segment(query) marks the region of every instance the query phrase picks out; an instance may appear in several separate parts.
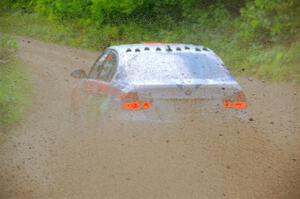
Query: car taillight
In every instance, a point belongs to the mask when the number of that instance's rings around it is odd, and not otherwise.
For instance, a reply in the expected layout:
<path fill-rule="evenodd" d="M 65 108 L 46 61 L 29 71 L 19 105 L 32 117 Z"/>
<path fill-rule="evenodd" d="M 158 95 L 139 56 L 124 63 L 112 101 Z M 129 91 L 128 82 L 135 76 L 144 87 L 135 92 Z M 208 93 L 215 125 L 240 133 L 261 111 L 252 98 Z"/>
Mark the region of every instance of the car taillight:
<path fill-rule="evenodd" d="M 123 109 L 130 110 L 136 110 L 140 109 L 140 105 L 139 102 L 124 102 L 122 106 Z"/>
<path fill-rule="evenodd" d="M 150 108 L 151 106 L 151 102 L 149 101 L 145 101 L 139 100 L 138 95 L 137 93 L 131 92 L 129 93 L 127 93 L 122 99 L 122 108 L 126 110 L 135 110 L 133 111 L 140 110 L 145 110 Z"/>
<path fill-rule="evenodd" d="M 227 100 L 225 101 L 224 102 L 224 107 L 227 108 L 231 108 L 231 101 Z"/>
<path fill-rule="evenodd" d="M 241 91 L 236 92 L 233 96 L 232 96 L 226 99 L 225 99 L 223 104 L 225 108 L 243 109 L 247 108 L 247 104 L 245 94 Z"/>
<path fill-rule="evenodd" d="M 142 105 L 143 109 L 149 109 L 151 105 L 151 103 L 146 101 L 147 102 L 143 102 Z"/>
<path fill-rule="evenodd" d="M 233 104 L 233 108 L 238 109 L 245 109 L 247 107 L 247 103 L 244 101 L 235 101 Z"/>

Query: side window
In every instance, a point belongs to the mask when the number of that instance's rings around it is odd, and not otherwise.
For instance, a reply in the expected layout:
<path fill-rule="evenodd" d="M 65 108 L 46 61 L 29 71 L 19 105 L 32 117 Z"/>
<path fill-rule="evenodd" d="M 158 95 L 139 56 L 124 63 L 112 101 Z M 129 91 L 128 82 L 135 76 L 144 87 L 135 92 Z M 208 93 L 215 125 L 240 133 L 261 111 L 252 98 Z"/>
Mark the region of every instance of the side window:
<path fill-rule="evenodd" d="M 92 67 L 89 72 L 88 77 L 88 78 L 92 79 L 96 79 L 98 74 L 98 72 L 102 67 L 104 63 L 106 57 L 108 53 L 107 51 L 103 53 L 102 53 Z"/>
<path fill-rule="evenodd" d="M 96 79 L 97 79 L 108 82 L 111 81 L 116 71 L 117 67 L 117 57 L 115 53 L 111 51 L 109 51 L 106 55 L 103 63 L 100 68 L 99 66 L 97 73 L 98 72 Z"/>
<path fill-rule="evenodd" d="M 93 79 L 98 79 L 100 80 L 110 82 L 113 77 L 116 71 L 117 65 L 117 58 L 116 54 L 112 51 L 110 50 L 106 50 L 98 59 L 92 67 L 88 75 L 88 78 Z"/>

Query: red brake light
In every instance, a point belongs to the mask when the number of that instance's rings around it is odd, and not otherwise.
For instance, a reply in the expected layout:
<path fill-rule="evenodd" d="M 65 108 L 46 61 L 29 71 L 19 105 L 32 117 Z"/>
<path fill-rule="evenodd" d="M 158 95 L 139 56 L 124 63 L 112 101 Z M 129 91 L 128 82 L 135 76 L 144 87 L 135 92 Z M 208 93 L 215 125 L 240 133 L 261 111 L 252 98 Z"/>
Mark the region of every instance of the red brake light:
<path fill-rule="evenodd" d="M 145 110 L 150 108 L 151 106 L 151 102 L 149 101 L 140 101 L 138 98 L 138 94 L 134 92 L 129 92 L 131 93 L 128 93 L 122 97 L 122 108 L 126 110 L 140 110 L 144 109 Z"/>
<path fill-rule="evenodd" d="M 243 109 L 247 108 L 247 104 L 245 94 L 241 91 L 236 92 L 233 96 L 232 96 L 226 99 L 223 104 L 225 108 Z"/>
<path fill-rule="evenodd" d="M 144 102 L 143 105 L 143 109 L 149 109 L 151 105 L 150 102 Z"/>
<path fill-rule="evenodd" d="M 123 103 L 123 108 L 127 110 L 138 110 L 140 108 L 140 104 L 137 102 L 127 102 Z"/>
<path fill-rule="evenodd" d="M 235 101 L 233 105 L 234 108 L 237 109 L 245 109 L 247 107 L 247 103 L 244 101 Z"/>
<path fill-rule="evenodd" d="M 227 108 L 231 108 L 231 102 L 227 100 L 228 101 L 224 101 L 224 107 Z"/>
<path fill-rule="evenodd" d="M 137 102 L 127 102 L 123 103 L 122 108 L 126 110 L 134 110 L 149 109 L 151 105 L 151 103 L 149 102 L 141 102 L 135 101 Z"/>

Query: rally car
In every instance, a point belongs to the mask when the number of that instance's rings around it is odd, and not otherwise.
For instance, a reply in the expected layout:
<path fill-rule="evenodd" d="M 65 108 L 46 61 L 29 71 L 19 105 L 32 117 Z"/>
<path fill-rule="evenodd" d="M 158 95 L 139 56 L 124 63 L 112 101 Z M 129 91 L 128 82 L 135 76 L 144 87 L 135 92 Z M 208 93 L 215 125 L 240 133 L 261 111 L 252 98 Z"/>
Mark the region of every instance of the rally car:
<path fill-rule="evenodd" d="M 247 105 L 246 97 L 237 81 L 235 81 L 230 72 L 220 58 L 210 49 L 202 46 L 186 44 L 145 43 L 143 44 L 136 44 L 113 46 L 106 49 L 99 57 L 88 73 L 80 69 L 72 72 L 71 76 L 80 79 L 74 93 L 73 98 L 74 109 L 77 114 L 85 117 L 91 112 L 98 114 L 90 114 L 94 118 L 109 118 L 114 120 L 153 121 L 178 121 L 192 118 L 196 119 L 205 117 L 209 114 L 213 114 L 240 118 L 244 115 Z"/>

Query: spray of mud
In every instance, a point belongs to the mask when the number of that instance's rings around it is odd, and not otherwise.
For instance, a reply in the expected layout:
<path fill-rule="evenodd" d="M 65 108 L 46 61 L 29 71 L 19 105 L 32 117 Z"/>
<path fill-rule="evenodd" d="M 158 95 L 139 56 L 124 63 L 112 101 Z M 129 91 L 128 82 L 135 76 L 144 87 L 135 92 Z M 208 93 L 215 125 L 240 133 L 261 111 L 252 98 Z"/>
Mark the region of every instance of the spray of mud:
<path fill-rule="evenodd" d="M 36 94 L 32 111 L 25 120 L 6 140 L 0 147 L 0 198 L 29 198 L 70 198 L 74 199 L 91 198 L 268 198 L 300 198 L 300 108 L 299 88 L 289 84 L 274 84 L 247 78 L 240 78 L 239 81 L 248 98 L 250 117 L 246 121 L 231 120 L 230 122 L 211 118 L 189 120 L 182 123 L 168 123 L 160 124 L 139 122 L 134 124 L 126 123 L 99 123 L 96 127 L 80 123 L 73 123 L 70 114 L 71 88 L 78 82 L 68 78 L 70 71 L 83 66 L 88 68 L 99 54 L 44 43 L 32 40 L 29 44 L 26 39 L 20 41 L 20 57 L 32 71 Z"/>

